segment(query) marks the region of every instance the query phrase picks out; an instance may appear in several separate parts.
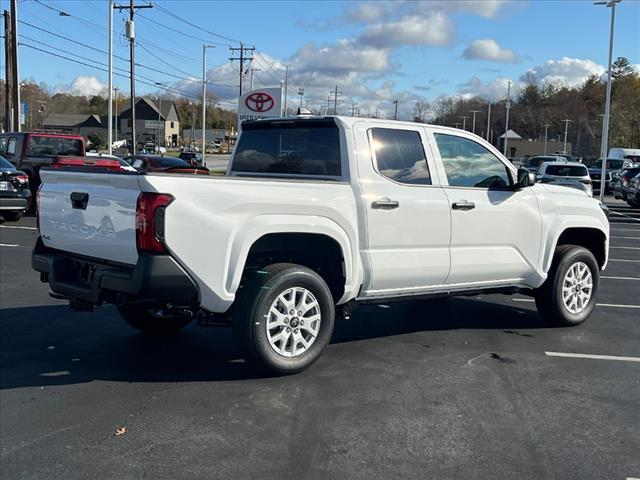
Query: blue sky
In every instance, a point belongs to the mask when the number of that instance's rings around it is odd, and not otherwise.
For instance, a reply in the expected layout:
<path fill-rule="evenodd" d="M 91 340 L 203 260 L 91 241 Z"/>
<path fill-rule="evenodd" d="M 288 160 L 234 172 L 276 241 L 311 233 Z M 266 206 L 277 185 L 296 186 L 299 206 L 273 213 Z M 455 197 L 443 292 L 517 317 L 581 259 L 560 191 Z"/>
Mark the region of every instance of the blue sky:
<path fill-rule="evenodd" d="M 224 107 L 231 107 L 237 95 L 238 66 L 229 62 L 231 38 L 256 47 L 254 79 L 255 86 L 272 86 L 284 77 L 284 65 L 290 65 L 290 102 L 298 102 L 297 87 L 305 88 L 305 98 L 313 106 L 326 102 L 329 89 L 338 84 L 343 108 L 355 101 L 363 112 L 379 110 L 384 115 L 392 111 L 394 99 L 399 99 L 401 116 L 409 116 L 414 102 L 421 99 L 431 102 L 443 95 L 480 96 L 496 99 L 506 96 L 506 84 L 511 79 L 517 91 L 527 73 L 538 83 L 558 81 L 575 86 L 591 74 L 603 74 L 608 50 L 609 9 L 586 1 L 504 1 L 500 0 L 435 2 L 403 1 L 345 2 L 334 1 L 316 2 L 246 2 L 172 1 L 158 0 L 154 9 L 141 10 L 136 18 L 137 60 L 152 69 L 138 68 L 142 82 L 137 87 L 139 94 L 157 92 L 156 81 L 175 91 L 198 95 L 201 88 L 194 80 L 201 78 L 202 41 L 218 44 L 208 52 L 208 76 L 214 79 L 210 88 Z M 107 1 L 21 0 L 18 9 L 21 22 L 21 77 L 46 82 L 52 90 L 91 94 L 105 90 L 106 73 L 95 68 L 107 63 L 107 56 L 93 49 L 107 49 Z M 640 1 L 624 0 L 617 8 L 614 56 L 627 56 L 640 72 Z M 116 55 L 128 59 L 128 48 L 121 34 L 126 13 L 114 13 L 114 46 Z M 26 44 L 92 65 L 84 66 L 29 48 Z M 128 93 L 128 78 L 115 77 L 116 85 Z M 172 14 L 228 39 L 220 38 L 187 24 Z M 81 46 L 37 29 L 33 26 L 76 40 Z M 116 58 L 115 67 L 127 69 L 127 63 Z M 59 10 L 71 16 L 59 16 Z"/>

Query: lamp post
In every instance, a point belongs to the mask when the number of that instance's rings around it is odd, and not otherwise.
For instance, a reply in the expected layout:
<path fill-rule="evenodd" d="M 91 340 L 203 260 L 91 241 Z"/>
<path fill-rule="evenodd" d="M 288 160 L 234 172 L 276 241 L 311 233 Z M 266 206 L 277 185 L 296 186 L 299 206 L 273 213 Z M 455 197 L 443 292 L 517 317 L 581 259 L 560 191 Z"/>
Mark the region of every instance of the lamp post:
<path fill-rule="evenodd" d="M 602 161 L 600 193 L 600 201 L 604 202 L 606 171 L 606 161 L 608 146 L 610 111 L 611 92 L 612 82 L 612 61 L 615 19 L 615 6 L 623 0 L 609 0 L 607 1 L 597 1 L 593 3 L 596 5 L 604 5 L 611 8 L 610 36 L 609 47 L 606 94 L 605 109 L 603 124 L 601 146 L 601 155 Z"/>
<path fill-rule="evenodd" d="M 566 119 L 564 120 L 562 120 L 565 124 L 564 140 L 563 149 L 563 154 L 567 154 L 568 152 L 566 151 L 567 143 L 568 128 L 568 124 L 572 122 L 572 120 Z"/>
<path fill-rule="evenodd" d="M 511 105 L 510 97 L 511 81 L 508 81 L 508 92 L 506 104 L 506 108 L 505 131 L 505 136 L 503 144 L 503 154 L 506 158 L 507 154 L 508 135 L 509 127 L 508 129 L 509 121 L 509 116 Z"/>
<path fill-rule="evenodd" d="M 549 124 L 544 124 L 545 131 L 544 150 L 544 155 L 548 154 L 547 153 L 547 149 L 548 131 L 548 127 L 552 125 Z"/>
<path fill-rule="evenodd" d="M 463 130 L 467 131 L 466 130 L 466 119 L 470 117 L 467 116 L 463 116 L 459 117 L 462 118 L 463 122 L 462 126 Z"/>
<path fill-rule="evenodd" d="M 470 112 L 468 112 L 473 114 L 472 127 L 472 133 L 476 134 L 475 133 L 476 117 L 476 114 L 482 112 L 478 110 L 474 110 Z"/>
<path fill-rule="evenodd" d="M 302 107 L 303 98 L 304 94 L 304 88 L 300 87 L 298 90 L 298 94 L 300 97 L 300 107 Z"/>
<path fill-rule="evenodd" d="M 212 45 L 203 44 L 203 70 L 202 81 L 203 85 L 202 108 L 202 126 L 201 124 L 202 132 L 202 166 L 206 165 L 205 159 L 206 145 L 206 91 L 207 87 L 206 70 L 206 52 L 207 48 L 216 48 Z"/>

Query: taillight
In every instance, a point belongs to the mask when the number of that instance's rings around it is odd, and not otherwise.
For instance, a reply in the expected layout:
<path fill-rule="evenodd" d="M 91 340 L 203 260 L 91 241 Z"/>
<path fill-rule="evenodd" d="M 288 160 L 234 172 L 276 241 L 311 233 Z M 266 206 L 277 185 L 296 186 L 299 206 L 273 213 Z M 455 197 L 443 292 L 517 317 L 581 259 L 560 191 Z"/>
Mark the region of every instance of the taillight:
<path fill-rule="evenodd" d="M 36 203 L 35 214 L 36 212 L 36 226 L 39 233 L 40 231 L 40 195 L 43 184 L 40 184 L 37 190 L 35 199 Z"/>
<path fill-rule="evenodd" d="M 164 243 L 164 215 L 166 207 L 174 200 L 174 196 L 167 194 L 143 192 L 138 198 L 136 212 L 136 236 L 138 252 L 161 253 L 166 251 Z"/>
<path fill-rule="evenodd" d="M 17 175 L 15 178 L 17 182 L 24 186 L 24 185 L 28 184 L 29 179 L 27 175 Z"/>
<path fill-rule="evenodd" d="M 114 171 L 118 171 L 122 169 L 119 161 L 114 159 L 94 159 L 86 157 L 58 157 L 57 161 L 50 166 L 54 168 L 69 167 L 99 167 Z"/>

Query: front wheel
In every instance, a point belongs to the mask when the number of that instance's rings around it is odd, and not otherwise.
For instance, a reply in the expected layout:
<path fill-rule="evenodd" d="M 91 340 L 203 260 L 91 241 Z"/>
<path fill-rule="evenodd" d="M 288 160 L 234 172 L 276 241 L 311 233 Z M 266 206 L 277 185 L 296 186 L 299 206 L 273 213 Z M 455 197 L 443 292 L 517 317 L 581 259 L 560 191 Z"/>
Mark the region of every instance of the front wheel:
<path fill-rule="evenodd" d="M 305 369 L 317 360 L 331 339 L 335 317 L 333 297 L 325 281 L 315 272 L 303 266 L 287 263 L 269 265 L 255 273 L 238 295 L 236 302 L 237 306 L 234 312 L 233 327 L 234 338 L 242 350 L 245 359 L 268 373 L 278 375 L 296 373 Z"/>
<path fill-rule="evenodd" d="M 186 316 L 180 316 L 173 313 L 166 312 L 161 308 L 153 308 L 149 306 L 139 305 L 121 305 L 117 307 L 120 314 L 127 323 L 134 328 L 148 335 L 161 336 L 174 334 L 181 329 L 190 323 L 191 318 Z"/>
<path fill-rule="evenodd" d="M 583 247 L 572 245 L 562 245 L 557 248 L 547 280 L 536 292 L 535 297 L 536 304 L 539 314 L 550 324 L 560 326 L 573 326 L 584 322 L 592 312 L 596 303 L 596 298 L 599 282 L 599 267 L 595 258 L 591 252 Z"/>

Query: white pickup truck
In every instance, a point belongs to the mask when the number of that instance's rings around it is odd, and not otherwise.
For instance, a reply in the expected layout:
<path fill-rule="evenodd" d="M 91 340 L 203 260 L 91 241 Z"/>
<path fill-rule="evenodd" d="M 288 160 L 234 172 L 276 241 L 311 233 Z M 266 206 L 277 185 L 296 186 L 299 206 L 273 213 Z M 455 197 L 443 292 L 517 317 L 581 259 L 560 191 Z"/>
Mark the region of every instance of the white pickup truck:
<path fill-rule="evenodd" d="M 382 120 L 339 117 L 296 118 L 245 122 L 226 176 L 103 172 L 91 167 L 41 170 L 43 184 L 38 194 L 40 235 L 31 262 L 56 297 L 68 299 L 73 309 L 90 309 L 105 302 L 115 304 L 125 321 L 145 333 L 172 333 L 196 318 L 218 323 L 228 321 L 246 359 L 275 374 L 298 372 L 316 360 L 331 339 L 335 316 L 348 317 L 354 305 L 420 297 L 519 292 L 533 296 L 542 318 L 554 325 L 575 325 L 584 321 L 594 309 L 600 272 L 607 264 L 609 228 L 605 207 L 579 190 L 534 182 L 526 169 L 518 170 L 491 145 L 469 132 L 440 126 Z"/>

